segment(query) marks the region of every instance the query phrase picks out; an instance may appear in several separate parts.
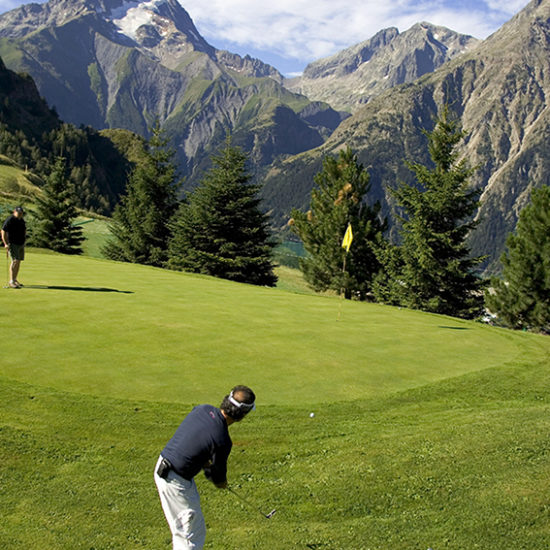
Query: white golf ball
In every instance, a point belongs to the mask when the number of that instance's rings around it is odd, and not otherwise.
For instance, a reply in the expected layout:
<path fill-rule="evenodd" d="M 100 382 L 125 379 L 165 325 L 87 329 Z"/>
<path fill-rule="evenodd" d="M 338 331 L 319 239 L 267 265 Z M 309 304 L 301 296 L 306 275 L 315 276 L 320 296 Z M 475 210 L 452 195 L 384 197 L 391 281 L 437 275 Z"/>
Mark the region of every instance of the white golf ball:
<path fill-rule="evenodd" d="M 309 416 L 312 418 L 316 415 L 315 414 L 314 412 L 311 412 Z"/>

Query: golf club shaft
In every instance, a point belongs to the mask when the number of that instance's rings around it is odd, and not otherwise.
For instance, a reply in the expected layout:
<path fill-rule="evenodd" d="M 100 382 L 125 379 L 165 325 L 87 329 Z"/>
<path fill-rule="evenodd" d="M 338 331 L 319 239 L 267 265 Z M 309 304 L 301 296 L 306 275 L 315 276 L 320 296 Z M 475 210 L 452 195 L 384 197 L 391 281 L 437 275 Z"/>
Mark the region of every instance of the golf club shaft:
<path fill-rule="evenodd" d="M 9 250 L 6 246 L 6 284 L 5 288 L 9 288 L 10 277 L 10 273 L 9 271 L 10 267 L 9 256 Z"/>
<path fill-rule="evenodd" d="M 251 508 L 254 508 L 258 510 L 264 517 L 269 519 L 273 514 L 276 511 L 274 510 L 269 514 L 264 514 L 260 509 L 255 506 L 249 501 L 243 497 L 238 493 L 230 487 L 228 488 L 231 493 L 232 493 L 240 500 L 244 503 Z"/>

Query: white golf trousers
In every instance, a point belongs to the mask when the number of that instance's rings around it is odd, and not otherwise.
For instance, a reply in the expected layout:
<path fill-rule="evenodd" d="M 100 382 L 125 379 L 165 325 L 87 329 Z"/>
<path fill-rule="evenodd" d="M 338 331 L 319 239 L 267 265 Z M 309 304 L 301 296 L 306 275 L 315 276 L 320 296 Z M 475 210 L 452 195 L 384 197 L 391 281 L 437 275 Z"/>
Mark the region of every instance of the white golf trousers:
<path fill-rule="evenodd" d="M 172 471 L 169 472 L 166 480 L 159 477 L 157 471 L 162 457 L 159 457 L 154 474 L 155 481 L 164 513 L 172 534 L 173 550 L 199 550 L 203 548 L 206 535 L 206 529 L 204 517 L 202 513 L 198 491 L 194 480 L 188 481 Z"/>

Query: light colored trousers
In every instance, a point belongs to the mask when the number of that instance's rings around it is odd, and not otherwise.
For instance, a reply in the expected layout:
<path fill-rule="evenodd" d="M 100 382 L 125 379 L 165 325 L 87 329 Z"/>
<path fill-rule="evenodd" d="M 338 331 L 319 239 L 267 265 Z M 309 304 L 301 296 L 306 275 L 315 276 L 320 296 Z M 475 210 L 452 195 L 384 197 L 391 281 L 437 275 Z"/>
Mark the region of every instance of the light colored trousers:
<path fill-rule="evenodd" d="M 203 548 L 206 535 L 206 529 L 204 517 L 202 513 L 198 491 L 194 480 L 186 480 L 173 471 L 168 472 L 167 480 L 160 478 L 156 473 L 163 457 L 159 457 L 154 474 L 155 481 L 164 513 L 172 534 L 173 550 L 198 550 Z"/>

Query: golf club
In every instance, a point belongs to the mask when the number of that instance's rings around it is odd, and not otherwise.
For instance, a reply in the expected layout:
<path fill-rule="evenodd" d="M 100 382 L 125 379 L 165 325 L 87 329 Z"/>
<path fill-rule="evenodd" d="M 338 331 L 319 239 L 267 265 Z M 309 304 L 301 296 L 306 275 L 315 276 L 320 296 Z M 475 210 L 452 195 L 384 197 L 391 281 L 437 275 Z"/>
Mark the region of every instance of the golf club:
<path fill-rule="evenodd" d="M 9 282 L 10 278 L 9 269 L 9 251 L 6 247 L 6 285 L 2 288 L 9 288 Z"/>
<path fill-rule="evenodd" d="M 248 506 L 251 508 L 259 509 L 258 510 L 261 514 L 263 516 L 267 519 L 269 519 L 276 513 L 276 509 L 273 509 L 269 514 L 265 514 L 258 508 L 246 499 L 237 493 L 236 491 L 229 487 L 229 491 L 234 494 L 237 498 L 243 502 Z"/>

